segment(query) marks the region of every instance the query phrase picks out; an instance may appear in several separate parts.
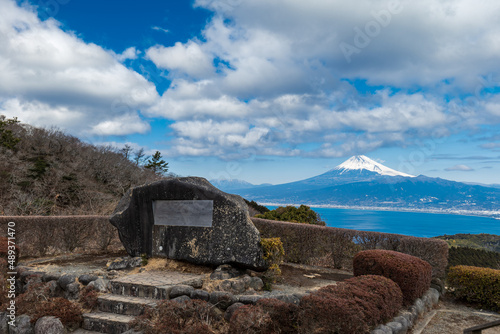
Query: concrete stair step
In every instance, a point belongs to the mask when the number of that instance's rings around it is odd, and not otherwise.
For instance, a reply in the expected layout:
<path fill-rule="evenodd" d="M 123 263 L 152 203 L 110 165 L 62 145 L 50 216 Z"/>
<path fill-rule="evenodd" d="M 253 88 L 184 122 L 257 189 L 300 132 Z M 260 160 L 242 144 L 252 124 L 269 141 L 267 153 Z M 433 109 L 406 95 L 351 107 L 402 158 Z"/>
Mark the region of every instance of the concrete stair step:
<path fill-rule="evenodd" d="M 102 334 L 99 332 L 91 331 L 83 329 L 84 328 L 80 328 L 72 332 L 70 333 L 72 334 Z"/>
<path fill-rule="evenodd" d="M 103 295 L 98 298 L 99 306 L 99 311 L 117 314 L 128 315 L 136 316 L 142 314 L 146 306 L 153 307 L 157 306 L 157 300 L 147 298 L 126 296 L 122 295 L 106 294 L 108 295 Z"/>
<path fill-rule="evenodd" d="M 133 283 L 128 283 L 113 281 L 111 281 L 111 290 L 112 294 L 126 296 L 138 297 L 156 299 L 168 299 L 170 291 L 173 287 L 173 285 L 158 286 L 152 285 Z"/>
<path fill-rule="evenodd" d="M 83 330 L 93 331 L 101 333 L 114 334 L 121 334 L 125 332 L 129 329 L 129 324 L 134 318 L 134 316 L 117 314 L 110 313 L 104 312 L 95 312 L 83 314 Z"/>

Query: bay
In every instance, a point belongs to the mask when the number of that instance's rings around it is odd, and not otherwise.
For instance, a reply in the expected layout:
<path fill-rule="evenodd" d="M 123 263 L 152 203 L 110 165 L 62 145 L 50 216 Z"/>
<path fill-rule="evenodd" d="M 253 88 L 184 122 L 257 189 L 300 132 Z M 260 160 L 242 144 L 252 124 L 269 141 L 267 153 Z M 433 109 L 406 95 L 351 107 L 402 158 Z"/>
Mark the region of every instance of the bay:
<path fill-rule="evenodd" d="M 465 233 L 476 234 L 483 233 L 500 235 L 500 220 L 492 218 L 484 217 L 444 214 L 413 212 L 386 211 L 351 209 L 327 208 L 322 208 L 312 207 L 313 210 L 320 214 L 322 220 L 326 222 L 327 226 L 358 230 L 400 234 L 421 237 L 432 237 L 446 234 L 451 235 L 459 233 Z M 267 207 L 271 209 L 277 208 L 274 206 Z"/>

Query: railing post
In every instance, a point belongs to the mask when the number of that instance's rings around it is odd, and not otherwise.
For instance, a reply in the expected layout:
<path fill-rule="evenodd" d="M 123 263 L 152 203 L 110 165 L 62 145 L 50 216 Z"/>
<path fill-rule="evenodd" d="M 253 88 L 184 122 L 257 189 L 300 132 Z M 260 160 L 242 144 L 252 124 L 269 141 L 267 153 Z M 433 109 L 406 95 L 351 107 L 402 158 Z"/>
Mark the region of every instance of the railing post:
<path fill-rule="evenodd" d="M 481 334 L 482 332 L 482 330 L 488 329 L 494 327 L 500 326 L 500 320 L 499 320 L 481 325 L 475 326 L 464 330 L 463 333 L 464 334 Z"/>

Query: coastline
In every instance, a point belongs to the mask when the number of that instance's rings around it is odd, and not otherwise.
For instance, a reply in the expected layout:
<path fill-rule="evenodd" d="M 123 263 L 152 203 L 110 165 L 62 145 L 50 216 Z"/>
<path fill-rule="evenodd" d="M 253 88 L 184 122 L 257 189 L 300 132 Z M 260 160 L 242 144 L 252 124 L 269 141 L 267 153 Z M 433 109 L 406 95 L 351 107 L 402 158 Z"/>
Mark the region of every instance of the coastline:
<path fill-rule="evenodd" d="M 265 206 L 295 206 L 306 205 L 312 208 L 324 208 L 341 209 L 365 211 L 381 211 L 404 212 L 420 213 L 441 214 L 455 215 L 477 217 L 491 218 L 493 219 L 500 220 L 500 210 L 496 211 L 474 210 L 464 210 L 442 209 L 425 209 L 407 208 L 385 207 L 357 206 L 336 205 L 330 204 L 312 204 L 304 203 L 300 204 L 290 203 L 258 203 Z"/>

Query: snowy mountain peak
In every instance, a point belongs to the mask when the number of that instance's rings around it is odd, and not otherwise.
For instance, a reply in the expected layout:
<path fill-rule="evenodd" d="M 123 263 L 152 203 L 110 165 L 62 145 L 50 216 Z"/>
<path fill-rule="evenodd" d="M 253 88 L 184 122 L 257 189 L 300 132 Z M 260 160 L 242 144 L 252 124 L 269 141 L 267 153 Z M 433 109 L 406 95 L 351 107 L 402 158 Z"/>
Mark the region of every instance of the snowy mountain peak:
<path fill-rule="evenodd" d="M 388 176 L 392 176 L 415 177 L 412 175 L 406 174 L 392 169 L 381 164 L 363 155 L 359 155 L 352 157 L 343 163 L 334 168 L 334 170 L 338 170 L 342 174 L 347 171 L 352 170 L 365 170 Z"/>

